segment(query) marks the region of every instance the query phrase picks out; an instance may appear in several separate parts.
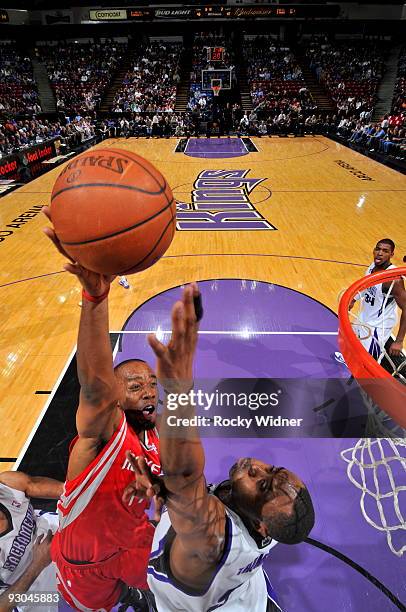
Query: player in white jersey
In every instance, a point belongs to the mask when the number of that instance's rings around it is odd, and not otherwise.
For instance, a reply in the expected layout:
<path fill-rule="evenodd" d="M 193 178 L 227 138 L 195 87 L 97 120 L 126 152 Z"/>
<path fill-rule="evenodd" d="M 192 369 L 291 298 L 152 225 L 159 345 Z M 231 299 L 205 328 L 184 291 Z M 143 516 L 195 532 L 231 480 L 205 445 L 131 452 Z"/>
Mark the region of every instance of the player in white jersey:
<path fill-rule="evenodd" d="M 397 322 L 397 305 L 401 311 L 401 317 L 398 332 L 395 340 L 391 345 L 388 351 L 390 355 L 398 356 L 401 352 L 406 331 L 406 293 L 403 280 L 399 279 L 391 287 L 391 283 L 372 285 L 353 299 L 349 307 L 350 311 L 358 300 L 362 301 L 358 319 L 361 325 L 354 327 L 365 349 L 377 360 L 380 356 Z M 386 238 L 378 241 L 373 251 L 374 262 L 368 267 L 365 275 L 371 275 L 389 269 L 396 268 L 390 261 L 394 254 L 395 244 L 391 239 Z M 335 353 L 335 358 L 339 361 L 344 362 L 341 353 Z M 365 339 L 366 330 L 371 333 Z"/>
<path fill-rule="evenodd" d="M 155 596 L 157 611 L 162 612 L 212 612 L 216 610 L 232 612 L 264 612 L 281 610 L 274 592 L 262 569 L 263 562 L 277 542 L 289 544 L 299 543 L 306 538 L 314 524 L 314 511 L 309 493 L 302 481 L 286 468 L 269 465 L 257 459 L 245 458 L 238 460 L 229 470 L 229 480 L 223 482 L 212 494 L 208 491 L 204 475 L 204 451 L 197 430 L 193 425 L 194 409 L 192 404 L 186 405 L 193 382 L 193 361 L 197 340 L 198 326 L 192 301 L 199 296 L 197 285 L 184 289 L 182 300 L 174 305 L 172 312 L 172 337 L 167 347 L 154 336 L 149 336 L 149 342 L 157 357 L 157 375 L 171 402 L 176 399 L 176 394 L 183 394 L 174 413 L 165 405 L 160 424 L 161 458 L 166 501 L 166 507 L 155 533 L 148 571 L 148 583 Z M 156 492 L 151 485 L 157 480 L 150 475 L 144 461 L 128 455 L 137 476 L 135 486 L 141 496 L 143 489 L 148 496 Z M 177 416 L 177 426 L 172 427 L 173 414 Z"/>
<path fill-rule="evenodd" d="M 359 317 L 360 322 L 369 328 L 371 332 L 371 336 L 365 340 L 361 339 L 362 344 L 374 358 L 378 359 L 397 322 L 397 305 L 401 310 L 401 319 L 397 337 L 389 349 L 389 354 L 398 356 L 401 352 L 406 331 L 406 295 L 403 280 L 396 280 L 391 290 L 391 283 L 373 285 L 361 293 L 362 305 Z M 374 260 L 367 270 L 366 275 L 374 274 L 389 269 L 395 268 L 391 261 L 395 248 L 394 242 L 389 239 L 382 239 L 376 245 L 373 252 Z M 359 334 L 362 338 L 363 333 L 360 329 Z"/>
<path fill-rule="evenodd" d="M 54 600 L 42 604 L 41 611 L 46 612 L 58 610 L 57 601 L 56 573 L 54 564 L 49 560 L 45 567 L 43 560 L 34 566 L 40 570 L 35 577 L 32 564 L 38 537 L 47 538 L 49 532 L 55 533 L 58 527 L 58 515 L 53 512 L 42 512 L 34 509 L 30 501 L 31 497 L 58 499 L 63 489 L 63 483 L 50 478 L 38 477 L 31 477 L 21 472 L 4 472 L 0 474 L 0 610 L 6 610 L 19 609 L 18 602 L 24 603 L 23 611 L 38 610 L 38 601 L 36 607 L 31 607 L 28 599 L 26 603 L 18 597 L 28 589 L 28 593 L 55 593 Z"/>

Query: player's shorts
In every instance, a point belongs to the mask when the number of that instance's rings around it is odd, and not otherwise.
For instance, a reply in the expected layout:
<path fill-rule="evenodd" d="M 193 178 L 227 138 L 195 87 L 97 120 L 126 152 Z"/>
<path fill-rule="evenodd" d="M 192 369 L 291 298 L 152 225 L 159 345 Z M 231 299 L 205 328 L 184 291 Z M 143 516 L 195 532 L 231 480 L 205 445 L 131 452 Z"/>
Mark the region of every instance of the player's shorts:
<path fill-rule="evenodd" d="M 201 597 L 194 595 L 190 595 L 168 583 L 157 579 L 153 574 L 149 574 L 149 580 L 150 588 L 155 597 L 158 612 L 169 612 L 173 610 L 191 611 L 196 610 L 212 610 L 218 612 L 283 612 L 277 596 L 269 579 L 264 570 L 259 568 L 245 582 L 229 591 L 211 607 L 207 608 L 207 601 L 202 601 L 206 596 Z"/>
<path fill-rule="evenodd" d="M 137 548 L 120 552 L 101 562 L 80 564 L 69 562 L 63 556 L 59 548 L 59 533 L 54 537 L 51 550 L 52 558 L 57 567 L 57 576 L 58 590 L 67 603 L 74 609 L 84 612 L 106 612 L 112 609 L 119 601 L 124 591 L 124 585 L 147 589 L 147 568 L 155 528 L 149 523 L 145 528 L 142 540 Z"/>
<path fill-rule="evenodd" d="M 360 325 L 355 328 L 355 331 L 360 339 L 360 341 L 364 347 L 374 359 L 378 360 L 392 331 L 392 328 L 374 327 L 368 327 L 372 334 L 367 338 L 365 338 L 367 327 Z"/>

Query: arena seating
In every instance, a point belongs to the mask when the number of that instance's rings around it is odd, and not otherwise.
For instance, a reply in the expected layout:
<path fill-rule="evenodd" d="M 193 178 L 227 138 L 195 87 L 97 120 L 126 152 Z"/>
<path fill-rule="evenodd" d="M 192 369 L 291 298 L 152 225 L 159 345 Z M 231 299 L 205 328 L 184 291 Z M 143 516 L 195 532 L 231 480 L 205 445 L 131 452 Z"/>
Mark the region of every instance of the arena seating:
<path fill-rule="evenodd" d="M 176 86 L 179 81 L 178 63 L 182 48 L 182 44 L 177 42 L 157 41 L 150 42 L 148 46 L 139 47 L 133 54 L 131 69 L 126 73 L 121 86 L 115 96 L 112 110 L 115 112 L 132 111 L 137 113 L 142 112 L 172 112 L 175 106 Z"/>
<path fill-rule="evenodd" d="M 301 70 L 293 54 L 287 46 L 275 43 L 271 38 L 264 36 L 255 37 L 257 38 L 245 40 L 244 45 L 244 55 L 247 67 L 247 74 L 251 90 L 251 97 L 254 105 L 266 101 L 267 95 L 271 92 L 278 92 L 285 91 L 290 98 L 298 97 L 299 90 L 305 86 Z"/>
<path fill-rule="evenodd" d="M 404 46 L 401 52 L 398 63 L 398 68 L 394 94 L 392 105 L 392 116 L 398 117 L 402 114 L 406 114 L 406 46 Z M 399 120 L 396 122 L 399 124 Z"/>
<path fill-rule="evenodd" d="M 355 113 L 359 115 L 362 111 L 371 113 L 376 99 L 376 91 L 383 73 L 385 52 L 385 46 L 374 41 L 354 41 L 332 42 L 320 39 L 311 41 L 305 45 L 305 52 L 310 66 L 316 77 L 328 91 L 330 96 L 336 103 L 339 116 Z"/>
<path fill-rule="evenodd" d="M 206 48 L 212 46 L 230 47 L 223 36 L 200 32 L 195 35 L 193 47 L 190 98 L 187 113 L 175 113 L 174 108 L 182 43 L 154 40 L 129 51 L 125 45 L 111 40 L 102 43 L 38 45 L 38 56 L 46 65 L 57 99 L 58 109 L 75 118 L 71 121 L 21 117 L 41 112 L 31 63 L 12 42 L 0 46 L 0 128 L 0 154 L 4 156 L 57 136 L 69 147 L 73 148 L 96 135 L 101 138 L 112 136 L 154 137 L 185 136 L 198 134 L 214 112 L 211 92 L 201 92 L 201 69 L 209 67 Z M 294 134 L 299 135 L 320 133 L 332 136 L 359 150 L 388 157 L 405 158 L 405 119 L 406 47 L 400 54 L 392 114 L 375 124 L 371 123 L 372 104 L 382 70 L 385 48 L 374 43 L 330 42 L 321 37 L 304 45 L 306 56 L 317 77 L 329 90 L 337 105 L 337 113 L 323 116 L 319 113 L 307 89 L 297 57 L 290 48 L 266 36 L 244 39 L 243 51 L 254 109 L 245 116 L 238 104 L 230 104 L 228 108 L 228 125 L 235 133 L 260 136 Z M 125 62 L 130 65 L 117 92 L 112 109 L 117 115 L 98 124 L 95 113 L 104 92 Z M 213 68 L 231 67 L 235 58 L 227 55 L 223 64 L 212 64 Z"/>
<path fill-rule="evenodd" d="M 39 59 L 46 64 L 47 69 L 51 84 L 55 92 L 57 109 L 70 113 L 81 113 L 85 114 L 98 108 L 103 94 L 126 51 L 127 45 L 113 41 L 106 41 L 102 43 L 62 43 L 55 46 L 51 45 L 39 46 Z"/>
<path fill-rule="evenodd" d="M 12 154 L 20 150 L 46 141 L 56 137 L 69 148 L 73 148 L 88 140 L 94 136 L 95 132 L 94 126 L 90 119 L 85 117 L 75 119 L 66 125 L 65 122 L 57 121 L 50 121 L 46 119 L 31 117 L 33 118 L 23 120 L 9 119 L 0 122 L 0 156 L 4 156 Z"/>
<path fill-rule="evenodd" d="M 332 135 L 352 147 L 364 153 L 405 160 L 406 131 L 403 126 L 404 120 L 400 113 L 404 99 L 405 53 L 402 53 L 399 63 L 397 82 L 391 117 L 387 115 L 374 124 L 371 120 L 377 89 L 383 73 L 386 50 L 386 43 L 374 41 L 348 41 L 332 42 L 322 37 L 305 44 L 306 56 L 315 75 L 328 91 L 337 106 L 337 115 L 328 119 L 325 123 L 324 130 L 326 134 Z"/>
<path fill-rule="evenodd" d="M 19 115 L 29 115 L 35 113 L 41 112 L 39 101 L 38 93 L 33 75 L 31 60 L 17 48 L 16 43 L 4 43 L 0 45 L 0 113 L 14 116 Z"/>
<path fill-rule="evenodd" d="M 270 36 L 259 36 L 245 40 L 243 49 L 251 97 L 257 119 L 267 122 L 267 133 L 283 133 L 292 128 L 292 122 L 296 124 L 298 115 L 303 116 L 303 122 L 308 115 L 313 115 L 316 107 L 303 79 L 302 71 L 293 52 L 287 45 L 275 42 Z M 260 129 L 265 133 L 264 124 Z"/>

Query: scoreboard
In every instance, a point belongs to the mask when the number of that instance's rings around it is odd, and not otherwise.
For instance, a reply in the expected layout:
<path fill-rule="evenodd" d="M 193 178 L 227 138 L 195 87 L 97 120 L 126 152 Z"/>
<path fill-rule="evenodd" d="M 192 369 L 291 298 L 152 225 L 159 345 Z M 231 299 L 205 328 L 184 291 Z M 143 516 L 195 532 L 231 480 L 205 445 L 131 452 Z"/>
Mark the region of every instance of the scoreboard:
<path fill-rule="evenodd" d="M 224 47 L 208 47 L 207 50 L 207 60 L 210 62 L 223 62 L 224 60 L 224 55 L 225 51 Z"/>

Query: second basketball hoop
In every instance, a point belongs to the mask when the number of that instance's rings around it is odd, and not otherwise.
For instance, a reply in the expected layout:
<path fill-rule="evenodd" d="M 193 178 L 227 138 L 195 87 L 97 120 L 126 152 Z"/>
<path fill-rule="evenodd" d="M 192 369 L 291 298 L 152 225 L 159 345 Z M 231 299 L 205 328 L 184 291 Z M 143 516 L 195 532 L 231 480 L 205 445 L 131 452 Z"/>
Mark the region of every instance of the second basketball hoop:
<path fill-rule="evenodd" d="M 215 97 L 218 97 L 221 89 L 221 79 L 212 79 L 211 86 L 211 88 Z"/>

